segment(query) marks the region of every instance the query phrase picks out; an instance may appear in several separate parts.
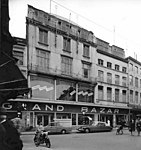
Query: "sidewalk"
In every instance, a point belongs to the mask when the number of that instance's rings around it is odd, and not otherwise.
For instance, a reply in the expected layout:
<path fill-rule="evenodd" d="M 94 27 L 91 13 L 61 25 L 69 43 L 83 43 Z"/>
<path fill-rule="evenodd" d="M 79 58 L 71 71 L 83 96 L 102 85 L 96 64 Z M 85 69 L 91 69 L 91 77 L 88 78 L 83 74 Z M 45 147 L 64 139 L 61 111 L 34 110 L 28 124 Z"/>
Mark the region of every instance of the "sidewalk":
<path fill-rule="evenodd" d="M 25 131 L 20 133 L 22 134 L 20 135 L 33 135 L 37 132 L 35 131 Z M 79 132 L 75 129 L 74 129 L 70 132 L 73 133 Z"/>

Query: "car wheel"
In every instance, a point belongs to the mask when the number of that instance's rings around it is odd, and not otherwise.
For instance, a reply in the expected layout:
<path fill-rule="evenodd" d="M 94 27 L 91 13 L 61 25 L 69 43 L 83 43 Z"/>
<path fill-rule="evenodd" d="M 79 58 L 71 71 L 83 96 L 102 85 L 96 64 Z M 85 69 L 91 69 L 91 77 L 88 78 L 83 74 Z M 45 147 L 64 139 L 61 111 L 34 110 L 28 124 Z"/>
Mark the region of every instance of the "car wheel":
<path fill-rule="evenodd" d="M 85 133 L 89 133 L 90 131 L 87 127 L 85 130 Z"/>
<path fill-rule="evenodd" d="M 62 130 L 61 132 L 62 134 L 66 134 L 66 130 Z"/>

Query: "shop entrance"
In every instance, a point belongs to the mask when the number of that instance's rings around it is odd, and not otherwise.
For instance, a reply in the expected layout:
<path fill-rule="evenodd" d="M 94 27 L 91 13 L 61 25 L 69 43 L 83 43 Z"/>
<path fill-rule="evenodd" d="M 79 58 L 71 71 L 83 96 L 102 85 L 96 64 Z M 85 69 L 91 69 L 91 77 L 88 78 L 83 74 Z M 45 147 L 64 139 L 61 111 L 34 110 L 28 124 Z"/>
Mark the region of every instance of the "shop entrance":
<path fill-rule="evenodd" d="M 53 122 L 54 115 L 52 114 L 46 114 L 48 115 L 44 114 L 38 114 L 36 117 L 36 121 L 37 119 L 36 124 L 37 125 L 39 125 L 40 121 L 43 125 L 43 126 L 47 126 L 50 122 Z"/>
<path fill-rule="evenodd" d="M 113 115 L 105 114 L 100 114 L 100 121 L 102 121 L 108 123 L 108 119 L 110 122 L 110 126 L 113 126 Z"/>

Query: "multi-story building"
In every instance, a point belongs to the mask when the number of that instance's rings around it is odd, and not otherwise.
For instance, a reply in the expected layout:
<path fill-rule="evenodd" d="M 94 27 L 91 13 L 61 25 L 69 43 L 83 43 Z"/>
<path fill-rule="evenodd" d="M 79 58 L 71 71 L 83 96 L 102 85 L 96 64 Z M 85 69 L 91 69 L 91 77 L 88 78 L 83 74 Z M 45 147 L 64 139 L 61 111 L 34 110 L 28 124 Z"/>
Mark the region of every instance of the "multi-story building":
<path fill-rule="evenodd" d="M 141 67 L 140 63 L 130 57 L 125 59 L 125 52 L 123 49 L 116 46 L 110 46 L 109 43 L 98 38 L 96 38 L 92 32 L 86 30 L 70 21 L 58 16 L 46 13 L 29 5 L 28 8 L 28 14 L 26 20 L 26 40 L 18 38 L 16 38 L 18 43 L 14 47 L 14 56 L 18 59 L 17 63 L 28 79 L 29 86 L 33 91 L 27 96 L 29 97 L 19 98 L 10 101 L 3 105 L 10 111 L 16 112 L 17 106 L 22 112 L 22 118 L 26 126 L 35 126 L 40 122 L 42 122 L 44 126 L 51 122 L 55 119 L 72 119 L 72 125 L 81 125 L 84 121 L 84 114 L 85 116 L 85 123 L 89 122 L 91 119 L 105 121 L 110 120 L 112 126 L 116 125 L 120 119 L 128 120 L 133 112 L 131 105 L 138 107 L 139 101 L 141 78 L 139 72 Z M 135 86 L 130 84 L 131 80 L 132 75 L 135 81 Z M 136 73 L 130 69 L 132 64 Z M 133 92 L 135 96 L 135 102 L 133 99 Z"/>
<path fill-rule="evenodd" d="M 141 63 L 135 59 L 129 56 L 130 57 L 125 58 L 128 60 L 128 79 L 129 87 L 128 85 L 129 93 L 129 104 L 132 108 L 132 114 L 134 114 L 134 116 L 141 113 Z"/>
<path fill-rule="evenodd" d="M 99 120 L 105 121 L 110 120 L 111 124 L 114 126 L 117 124 L 120 119 L 128 120 L 129 111 L 130 109 L 128 106 L 128 68 L 128 62 L 125 58 L 125 54 L 124 50 L 116 46 L 109 46 L 109 43 L 97 38 L 97 52 L 96 57 L 97 63 L 96 61 L 98 79 L 97 80 L 98 83 L 95 89 L 95 104 L 98 104 L 107 107 L 108 111 L 103 112 L 105 113 L 100 113 L 98 117 L 99 117 Z"/>
<path fill-rule="evenodd" d="M 72 125 L 77 125 L 82 124 L 83 120 L 82 119 L 83 112 L 86 112 L 90 117 L 94 119 L 94 115 L 93 112 L 87 110 L 87 107 L 93 108 L 94 104 L 94 89 L 96 85 L 95 72 L 95 61 L 94 57 L 96 52 L 96 48 L 95 37 L 91 31 L 88 31 L 76 25 L 71 23 L 70 21 L 62 20 L 62 18 L 52 15 L 37 9 L 31 6 L 28 6 L 28 15 L 26 20 L 27 28 L 27 40 L 28 62 L 28 66 L 29 84 L 32 89 L 32 94 L 31 99 L 28 99 L 27 108 L 30 113 L 30 118 L 34 118 L 34 125 L 37 125 L 41 120 L 45 126 L 46 125 L 55 118 L 60 119 L 72 119 Z"/>

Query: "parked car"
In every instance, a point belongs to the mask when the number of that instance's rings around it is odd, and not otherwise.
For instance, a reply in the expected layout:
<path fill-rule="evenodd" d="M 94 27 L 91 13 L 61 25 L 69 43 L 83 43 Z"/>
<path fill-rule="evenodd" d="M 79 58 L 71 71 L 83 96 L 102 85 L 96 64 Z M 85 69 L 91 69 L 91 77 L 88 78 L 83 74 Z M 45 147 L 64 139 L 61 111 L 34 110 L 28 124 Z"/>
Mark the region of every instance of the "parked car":
<path fill-rule="evenodd" d="M 64 134 L 69 133 L 73 130 L 72 129 L 71 127 L 66 127 L 59 124 L 61 123 L 57 122 L 50 122 L 52 123 L 48 123 L 50 124 L 44 127 L 45 132 L 46 131 L 49 131 L 49 134 L 54 133 L 60 133 Z"/>
<path fill-rule="evenodd" d="M 97 121 L 92 122 L 90 125 L 83 125 L 76 129 L 80 132 L 84 132 L 86 133 L 93 132 L 97 132 L 108 131 L 112 131 L 112 127 L 110 126 L 105 122 Z"/>

